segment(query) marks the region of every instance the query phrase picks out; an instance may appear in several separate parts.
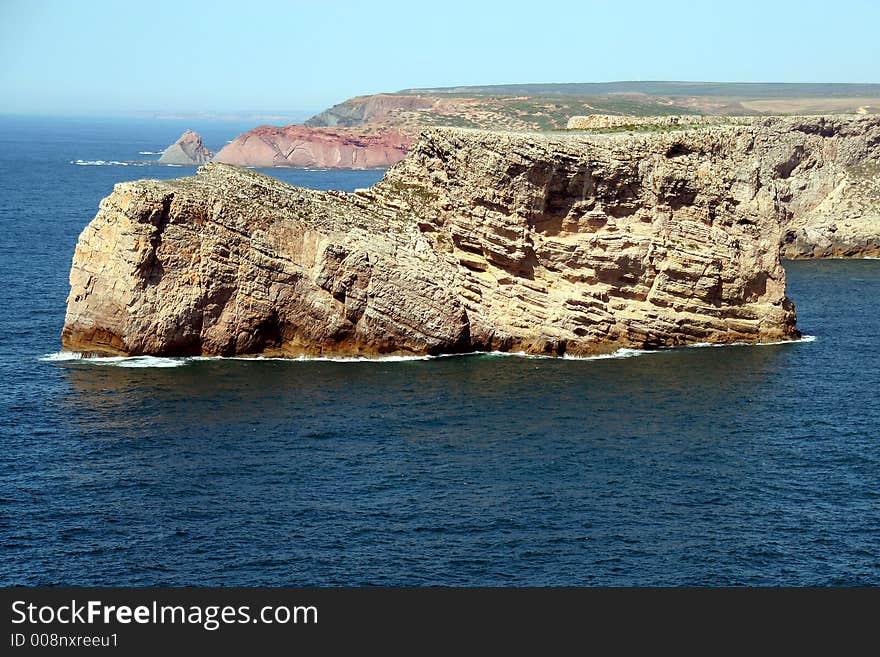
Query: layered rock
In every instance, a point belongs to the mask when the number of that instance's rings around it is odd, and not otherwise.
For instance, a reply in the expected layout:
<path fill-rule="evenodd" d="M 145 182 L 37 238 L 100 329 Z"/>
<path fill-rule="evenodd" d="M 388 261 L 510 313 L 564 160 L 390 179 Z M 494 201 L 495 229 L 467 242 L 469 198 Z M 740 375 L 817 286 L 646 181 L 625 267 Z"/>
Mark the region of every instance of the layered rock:
<path fill-rule="evenodd" d="M 209 163 L 194 178 L 119 183 L 79 239 L 71 272 L 71 291 L 62 339 L 66 349 L 108 354 L 411 354 L 495 350 L 550 354 L 590 354 L 622 347 L 656 347 L 701 342 L 778 340 L 797 336 L 794 307 L 787 298 L 779 253 L 783 223 L 816 211 L 838 189 L 837 176 L 877 161 L 879 118 L 766 118 L 751 125 L 631 134 L 517 134 L 448 129 L 427 130 L 404 159 L 375 187 L 355 194 L 299 189 L 256 173 Z"/>
<path fill-rule="evenodd" d="M 633 129 L 650 136 L 651 131 L 679 128 L 700 131 L 707 126 L 734 125 L 755 126 L 750 130 L 740 133 L 750 135 L 740 154 L 731 149 L 732 161 L 727 165 L 747 171 L 758 166 L 748 161 L 750 155 L 758 160 L 769 159 L 777 164 L 755 181 L 771 180 L 778 207 L 782 233 L 781 247 L 784 258 L 880 257 L 880 116 L 747 117 L 686 115 L 676 116 L 634 116 L 594 115 L 571 118 L 569 129 Z"/>
<path fill-rule="evenodd" d="M 784 258 L 843 257 L 875 257 L 880 255 L 880 116 L 838 116 L 821 117 L 793 117 L 785 119 L 767 119 L 755 125 L 752 149 L 772 164 L 773 190 L 781 228 L 781 249 Z"/>
<path fill-rule="evenodd" d="M 782 255 L 789 259 L 807 258 L 849 258 L 880 257 L 880 163 L 876 158 L 877 131 L 872 137 L 875 145 L 873 158 L 867 158 L 857 163 L 839 167 L 824 167 L 826 178 L 810 203 L 793 211 L 783 219 Z M 798 194 L 806 190 L 797 189 L 798 184 L 793 194 Z"/>
<path fill-rule="evenodd" d="M 168 147 L 163 153 L 159 159 L 159 164 L 188 165 L 203 165 L 211 159 L 212 154 L 203 144 L 201 136 L 197 133 L 191 130 L 186 130 L 176 142 Z"/>
<path fill-rule="evenodd" d="M 282 127 L 274 126 L 260 126 L 238 136 L 219 151 L 214 160 L 218 162 L 247 167 L 278 167 L 354 168 L 360 169 L 389 167 L 403 158 L 411 141 L 409 137 L 394 129 L 379 129 L 374 131 L 316 128 L 295 124 Z"/>

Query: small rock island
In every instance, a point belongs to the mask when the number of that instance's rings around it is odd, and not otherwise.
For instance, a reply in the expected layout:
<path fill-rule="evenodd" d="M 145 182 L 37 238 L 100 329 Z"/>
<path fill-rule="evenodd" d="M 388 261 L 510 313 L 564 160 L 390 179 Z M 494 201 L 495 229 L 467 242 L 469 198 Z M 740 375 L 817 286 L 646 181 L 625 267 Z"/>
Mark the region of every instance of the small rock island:
<path fill-rule="evenodd" d="M 177 141 L 166 149 L 158 160 L 159 164 L 174 165 L 201 165 L 206 163 L 212 159 L 212 153 L 203 144 L 201 136 L 197 133 L 191 130 L 186 130 Z"/>

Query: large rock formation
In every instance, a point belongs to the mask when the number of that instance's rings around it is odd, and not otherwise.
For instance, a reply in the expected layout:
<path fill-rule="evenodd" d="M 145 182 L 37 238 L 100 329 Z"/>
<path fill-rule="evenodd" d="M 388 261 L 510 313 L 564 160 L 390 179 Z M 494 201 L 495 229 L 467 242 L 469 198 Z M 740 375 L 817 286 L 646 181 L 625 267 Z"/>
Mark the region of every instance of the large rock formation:
<path fill-rule="evenodd" d="M 796 336 L 794 308 L 785 295 L 785 276 L 778 257 L 782 226 L 825 211 L 844 197 L 839 176 L 871 176 L 880 155 L 880 118 L 794 118 L 767 118 L 750 125 L 652 133 L 528 135 L 445 129 L 426 132 L 406 158 L 373 188 L 353 194 L 295 188 L 267 176 L 212 163 L 191 178 L 119 183 L 79 239 L 70 276 L 71 290 L 62 338 L 66 349 L 96 353 L 151 354 L 327 354 L 434 353 L 487 350 L 588 354 L 626 346 L 667 346 L 699 341 L 775 340 Z"/>
<path fill-rule="evenodd" d="M 298 189 L 259 174 L 217 164 L 206 165 L 197 176 L 169 181 L 140 181 L 118 184 L 80 238 L 74 258 L 63 340 L 66 349 L 100 353 L 153 354 L 329 354 L 435 353 L 490 349 L 552 354 L 588 354 L 626 346 L 665 346 L 700 341 L 773 340 L 796 336 L 794 309 L 785 295 L 785 276 L 779 260 L 780 220 L 815 209 L 826 187 L 825 172 L 843 170 L 878 154 L 878 118 L 868 119 L 767 119 L 754 125 L 632 135 L 527 135 L 443 129 L 426 132 L 406 160 L 394 167 L 377 186 L 356 194 Z"/>
<path fill-rule="evenodd" d="M 197 133 L 191 130 L 186 130 L 176 142 L 168 147 L 163 153 L 159 160 L 159 164 L 186 165 L 202 165 L 209 161 L 213 154 L 203 145 L 201 136 Z"/>
<path fill-rule="evenodd" d="M 238 136 L 219 151 L 214 160 L 218 162 L 248 167 L 274 167 L 278 166 L 332 168 L 382 168 L 389 167 L 403 158 L 411 141 L 409 137 L 394 129 L 384 129 L 372 131 L 337 129 L 313 128 L 297 124 L 282 127 L 272 126 L 260 126 Z"/>

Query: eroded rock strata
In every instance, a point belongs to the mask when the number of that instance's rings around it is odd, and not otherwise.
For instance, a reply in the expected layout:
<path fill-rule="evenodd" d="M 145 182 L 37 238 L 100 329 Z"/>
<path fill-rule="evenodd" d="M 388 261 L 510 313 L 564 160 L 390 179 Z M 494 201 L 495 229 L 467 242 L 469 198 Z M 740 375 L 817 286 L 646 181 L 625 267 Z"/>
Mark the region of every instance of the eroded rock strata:
<path fill-rule="evenodd" d="M 550 354 L 592 354 L 623 346 L 652 347 L 701 342 L 773 340 L 796 337 L 795 311 L 785 294 L 785 275 L 779 261 L 780 221 L 813 210 L 837 187 L 826 175 L 878 155 L 877 119 L 815 119 L 768 119 L 753 125 L 636 135 L 518 134 L 442 129 L 426 131 L 406 158 L 373 188 L 353 194 L 296 188 L 266 176 L 225 165 L 208 164 L 194 177 L 165 181 L 146 180 L 118 184 L 79 238 L 70 275 L 71 290 L 62 338 L 66 349 L 93 353 L 181 355 L 440 353 L 495 350 Z"/>
<path fill-rule="evenodd" d="M 664 130 L 678 126 L 699 131 L 710 125 L 751 125 L 752 129 L 739 133 L 751 135 L 742 150 L 732 149 L 721 155 L 729 159 L 728 166 L 744 171 L 757 166 L 752 160 L 776 162 L 773 169 L 760 171 L 762 181 L 773 180 L 773 188 L 779 207 L 779 219 L 783 228 L 781 246 L 784 258 L 880 257 L 880 117 L 831 116 L 823 117 L 769 117 L 683 115 L 660 117 L 593 115 L 569 119 L 569 129 L 611 129 L 630 128 L 643 131 Z"/>
<path fill-rule="evenodd" d="M 302 167 L 367 169 L 388 167 L 404 158 L 411 141 L 408 136 L 394 129 L 378 129 L 371 131 L 341 128 L 317 128 L 294 124 L 282 127 L 274 126 L 260 126 L 238 136 L 219 151 L 213 161 L 247 167 Z"/>

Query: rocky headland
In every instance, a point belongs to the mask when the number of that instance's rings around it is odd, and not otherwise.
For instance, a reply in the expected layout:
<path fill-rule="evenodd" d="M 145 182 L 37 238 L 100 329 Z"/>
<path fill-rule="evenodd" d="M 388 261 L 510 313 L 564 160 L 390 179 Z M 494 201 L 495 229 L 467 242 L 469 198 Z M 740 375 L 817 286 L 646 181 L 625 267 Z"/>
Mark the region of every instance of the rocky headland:
<path fill-rule="evenodd" d="M 351 98 L 316 115 L 306 122 L 309 126 L 391 126 L 414 136 L 427 127 L 466 127 L 496 130 L 549 130 L 565 128 L 570 117 L 585 115 L 673 116 L 805 114 L 812 115 L 865 112 L 876 113 L 880 107 L 880 84 L 699 83 L 670 81 L 666 82 L 621 82 L 599 83 L 525 84 L 413 89 Z M 697 119 L 709 124 L 713 120 Z"/>
<path fill-rule="evenodd" d="M 219 151 L 213 161 L 247 167 L 278 167 L 352 168 L 359 169 L 388 167 L 404 158 L 412 138 L 395 129 L 351 130 L 344 128 L 314 128 L 297 124 L 282 127 L 272 126 L 260 126 L 238 136 Z"/>
<path fill-rule="evenodd" d="M 201 165 L 206 163 L 212 159 L 212 153 L 203 144 L 201 136 L 197 133 L 191 130 L 186 130 L 176 142 L 168 147 L 162 154 L 159 160 L 159 164 L 188 165 Z"/>
<path fill-rule="evenodd" d="M 746 121 L 751 117 L 779 112 L 820 114 L 866 112 L 880 106 L 880 84 L 756 84 L 664 82 L 617 82 L 590 84 L 539 84 L 420 89 L 353 97 L 311 117 L 303 125 L 261 126 L 242 134 L 221 150 L 216 161 L 250 167 L 384 168 L 400 160 L 421 131 L 433 127 L 459 127 L 507 131 L 536 131 L 565 129 L 609 129 L 651 124 L 669 127 L 723 124 Z"/>
<path fill-rule="evenodd" d="M 220 164 L 208 164 L 193 177 L 165 181 L 145 180 L 118 184 L 79 239 L 70 275 L 71 289 L 62 340 L 66 349 L 90 353 L 180 355 L 431 354 L 494 350 L 556 355 L 600 353 L 623 347 L 660 347 L 691 343 L 776 340 L 797 337 L 795 309 L 785 294 L 785 273 L 780 263 L 780 244 L 807 256 L 823 247 L 793 225 L 824 214 L 824 207 L 846 208 L 852 192 L 867 203 L 872 197 L 853 181 L 880 158 L 880 117 L 793 117 L 687 130 L 613 134 L 521 134 L 452 129 L 427 130 L 403 159 L 375 187 L 352 194 L 296 188 L 260 174 Z M 845 219 L 838 214 L 836 233 L 852 231 L 878 212 L 875 202 Z M 875 254 L 878 233 L 858 248 Z"/>
<path fill-rule="evenodd" d="M 308 119 L 305 124 L 312 127 L 349 127 L 386 121 L 392 115 L 396 115 L 402 112 L 418 110 L 429 110 L 434 108 L 442 101 L 433 98 L 414 95 L 388 94 L 374 94 L 374 95 L 354 97 L 338 104 Z"/>

